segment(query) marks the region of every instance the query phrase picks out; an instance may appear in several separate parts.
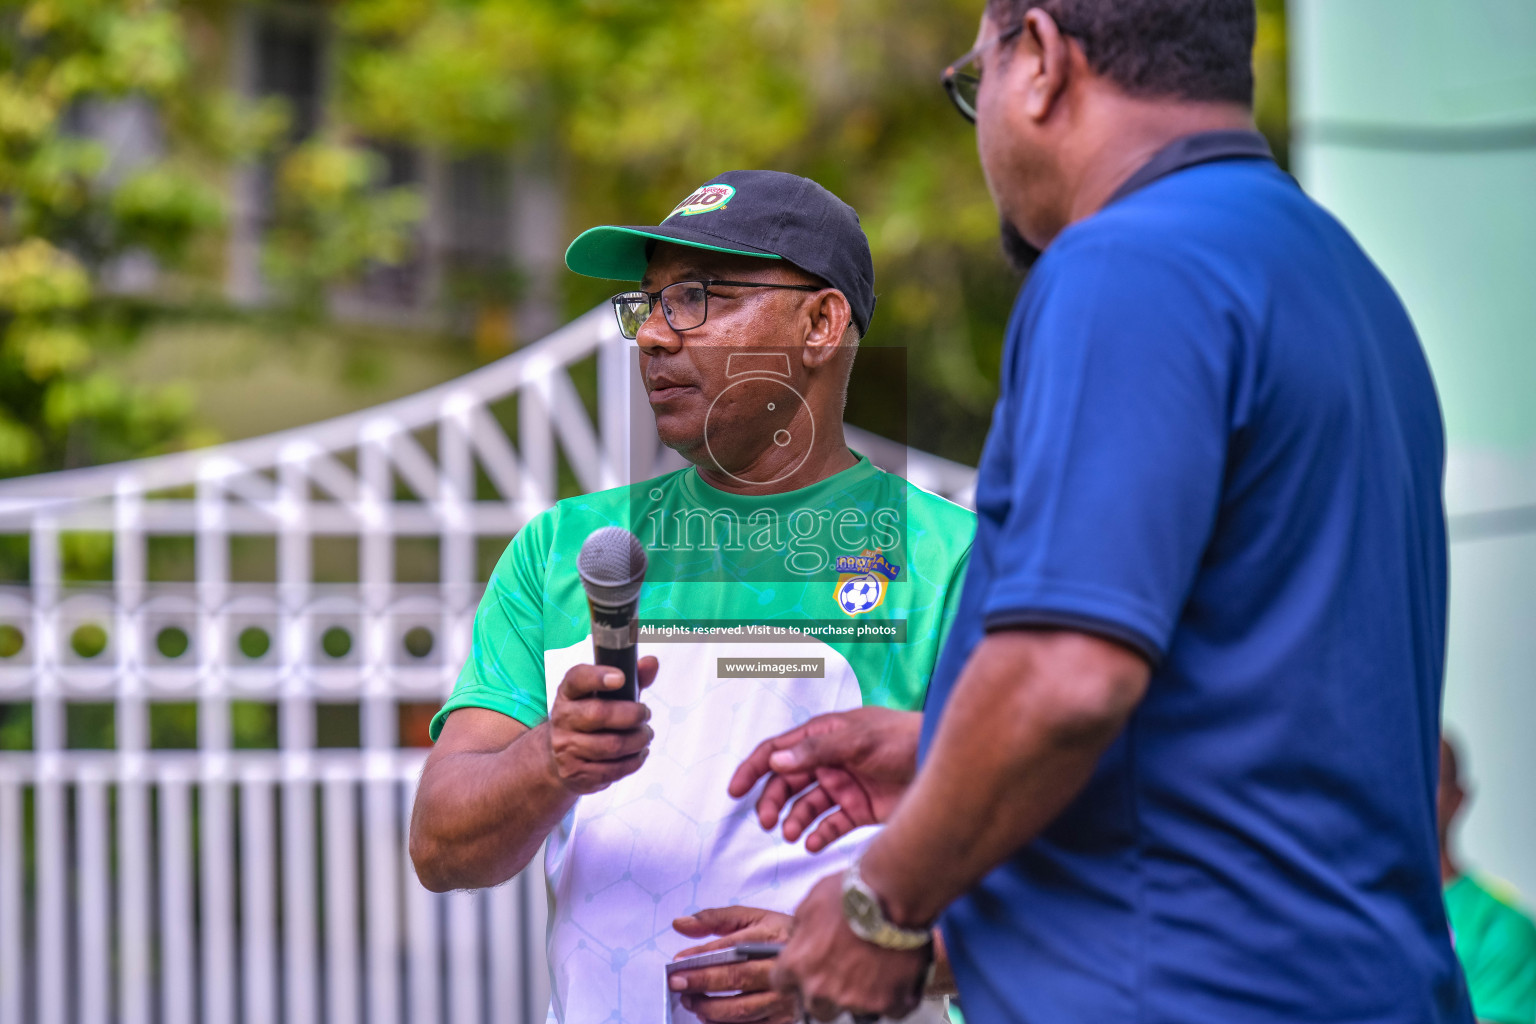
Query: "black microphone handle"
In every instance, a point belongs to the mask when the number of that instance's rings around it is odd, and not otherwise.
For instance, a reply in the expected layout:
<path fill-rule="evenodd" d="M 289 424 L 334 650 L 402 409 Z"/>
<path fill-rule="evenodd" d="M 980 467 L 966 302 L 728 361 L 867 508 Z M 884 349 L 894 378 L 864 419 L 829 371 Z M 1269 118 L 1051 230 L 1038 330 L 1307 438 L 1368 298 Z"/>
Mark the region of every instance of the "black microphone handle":
<path fill-rule="evenodd" d="M 599 690 L 596 695 L 599 699 L 637 701 L 639 694 L 637 668 L 638 598 L 625 606 L 618 608 L 611 608 L 589 602 L 592 620 L 594 663 L 600 666 L 619 668 L 624 674 L 625 684 L 617 690 Z"/>

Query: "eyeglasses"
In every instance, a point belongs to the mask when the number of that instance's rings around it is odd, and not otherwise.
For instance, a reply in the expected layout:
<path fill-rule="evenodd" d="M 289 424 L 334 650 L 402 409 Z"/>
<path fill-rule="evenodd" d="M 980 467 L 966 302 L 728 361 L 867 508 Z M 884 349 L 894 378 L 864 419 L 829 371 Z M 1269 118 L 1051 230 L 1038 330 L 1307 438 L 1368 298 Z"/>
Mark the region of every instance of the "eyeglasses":
<path fill-rule="evenodd" d="M 978 45 L 946 68 L 941 76 L 941 81 L 949 97 L 961 115 L 969 122 L 975 124 L 977 115 L 976 104 L 982 75 L 980 70 L 969 72 L 961 70 L 978 59 L 984 51 L 994 46 L 1005 44 L 1022 33 L 1024 28 L 1022 23 Z"/>
<path fill-rule="evenodd" d="M 658 302 L 667 322 L 677 333 L 691 330 L 705 324 L 708 314 L 709 289 L 716 286 L 811 291 L 821 291 L 823 286 L 806 284 L 786 284 L 736 281 L 712 279 L 676 282 L 655 293 L 639 290 L 620 293 L 611 297 L 622 336 L 633 341 Z"/>

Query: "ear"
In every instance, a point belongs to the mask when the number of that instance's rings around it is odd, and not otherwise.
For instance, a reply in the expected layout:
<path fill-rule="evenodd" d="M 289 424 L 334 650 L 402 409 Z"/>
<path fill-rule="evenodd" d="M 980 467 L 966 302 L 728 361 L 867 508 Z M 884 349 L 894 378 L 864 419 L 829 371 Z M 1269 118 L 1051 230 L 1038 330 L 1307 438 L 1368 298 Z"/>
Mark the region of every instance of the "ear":
<path fill-rule="evenodd" d="M 1020 75 L 1023 80 L 1015 79 L 1017 88 L 1021 90 L 1023 112 L 1033 121 L 1042 122 L 1048 118 L 1067 87 L 1071 71 L 1071 45 L 1052 17 L 1038 6 L 1026 12 L 1022 31 L 1016 45 L 1012 61 L 1020 67 L 1010 69 L 1010 79 Z"/>
<path fill-rule="evenodd" d="M 814 294 L 804 308 L 803 314 L 806 318 L 802 360 L 807 369 L 817 369 L 828 364 L 838 356 L 843 339 L 852 321 L 851 306 L 841 291 L 829 288 Z"/>

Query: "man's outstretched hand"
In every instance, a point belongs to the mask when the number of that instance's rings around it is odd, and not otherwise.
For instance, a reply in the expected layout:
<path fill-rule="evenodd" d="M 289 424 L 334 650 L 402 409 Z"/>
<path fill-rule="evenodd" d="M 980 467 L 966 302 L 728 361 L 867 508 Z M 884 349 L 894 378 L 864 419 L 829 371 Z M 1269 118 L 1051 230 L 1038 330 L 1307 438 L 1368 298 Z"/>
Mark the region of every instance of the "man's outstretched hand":
<path fill-rule="evenodd" d="M 729 794 L 738 799 L 747 795 L 765 774 L 770 777 L 756 805 L 761 826 L 770 831 L 782 820 L 785 841 L 796 842 L 819 816 L 833 810 L 806 838 L 807 851 L 818 852 L 857 827 L 886 821 L 914 776 L 922 715 L 873 706 L 816 716 L 803 725 L 761 743 L 737 769 L 729 784 Z"/>

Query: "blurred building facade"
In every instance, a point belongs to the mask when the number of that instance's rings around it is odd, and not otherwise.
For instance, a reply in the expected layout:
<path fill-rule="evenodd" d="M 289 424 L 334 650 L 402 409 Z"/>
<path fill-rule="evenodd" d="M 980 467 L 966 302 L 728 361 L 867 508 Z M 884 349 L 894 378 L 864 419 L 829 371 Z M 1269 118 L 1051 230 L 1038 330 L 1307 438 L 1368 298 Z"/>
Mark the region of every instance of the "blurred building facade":
<path fill-rule="evenodd" d="M 1462 834 L 1469 861 L 1518 885 L 1528 902 L 1536 900 L 1536 815 L 1530 785 L 1536 777 L 1536 627 L 1536 313 L 1536 6 L 1524 0 L 1293 0 L 1290 8 L 1292 69 L 1293 169 L 1303 184 L 1354 233 L 1400 291 L 1420 332 L 1438 384 L 1448 435 L 1446 498 L 1451 540 L 1451 610 L 1445 711 L 1447 726 L 1461 736 L 1477 796 Z"/>

